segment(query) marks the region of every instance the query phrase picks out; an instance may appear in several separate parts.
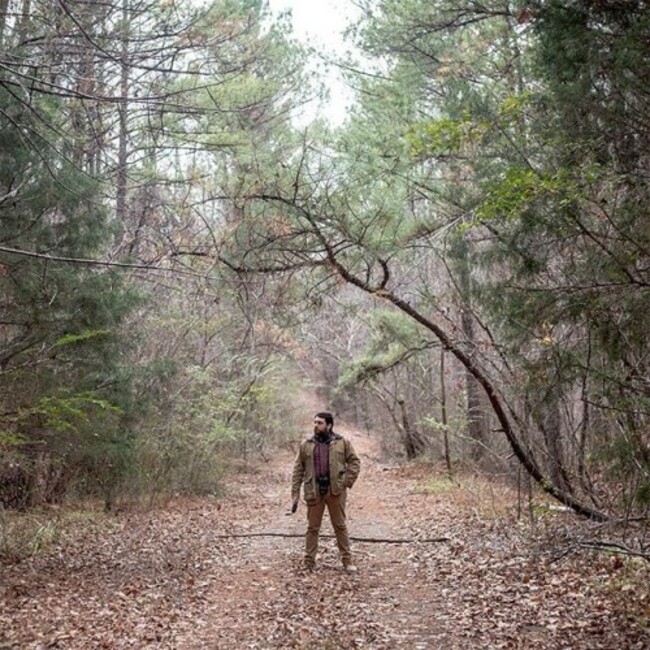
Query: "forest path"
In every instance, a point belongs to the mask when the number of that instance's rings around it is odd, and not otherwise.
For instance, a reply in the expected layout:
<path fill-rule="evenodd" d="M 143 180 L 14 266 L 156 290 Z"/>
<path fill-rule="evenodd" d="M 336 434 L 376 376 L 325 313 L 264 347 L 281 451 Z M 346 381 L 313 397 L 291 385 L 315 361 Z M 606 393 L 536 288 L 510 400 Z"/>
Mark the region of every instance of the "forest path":
<path fill-rule="evenodd" d="M 351 438 L 362 460 L 361 477 L 351 492 L 348 506 L 350 534 L 357 537 L 414 538 L 447 537 L 447 542 L 396 544 L 355 542 L 352 549 L 360 572 L 350 575 L 341 570 L 334 539 L 322 539 L 317 571 L 308 574 L 301 569 L 306 506 L 289 517 L 292 452 L 281 452 L 251 473 L 235 476 L 225 498 L 179 501 L 163 510 L 88 521 L 85 529 L 56 551 L 12 566 L 0 567 L 0 648 L 44 648 L 276 649 L 330 650 L 360 648 L 375 650 L 404 649 L 519 648 L 588 650 L 650 647 L 650 634 L 643 627 L 650 600 L 634 589 L 613 593 L 602 586 L 620 567 L 610 557 L 576 557 L 550 564 L 544 554 L 524 546 L 509 492 L 482 483 L 462 488 L 430 475 L 430 467 L 382 467 L 374 439 L 343 424 L 337 430 Z M 299 537 L 223 537 L 227 535 L 264 532 L 295 534 Z M 332 533 L 326 514 L 322 533 Z"/>

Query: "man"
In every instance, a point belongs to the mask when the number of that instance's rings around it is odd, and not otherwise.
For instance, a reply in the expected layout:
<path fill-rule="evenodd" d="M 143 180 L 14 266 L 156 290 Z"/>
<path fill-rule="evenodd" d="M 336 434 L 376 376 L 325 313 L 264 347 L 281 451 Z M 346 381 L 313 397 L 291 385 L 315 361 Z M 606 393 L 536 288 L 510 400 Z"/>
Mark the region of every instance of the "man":
<path fill-rule="evenodd" d="M 360 472 L 360 460 L 349 441 L 333 431 L 333 415 L 328 412 L 319 412 L 314 419 L 314 436 L 302 442 L 293 468 L 292 479 L 292 513 L 297 510 L 301 484 L 304 490 L 304 498 L 307 505 L 307 516 L 308 524 L 305 542 L 305 566 L 309 571 L 314 569 L 318 548 L 319 532 L 325 507 L 327 507 L 344 568 L 349 572 L 357 571 L 352 562 L 345 514 L 346 492 L 353 486 Z"/>

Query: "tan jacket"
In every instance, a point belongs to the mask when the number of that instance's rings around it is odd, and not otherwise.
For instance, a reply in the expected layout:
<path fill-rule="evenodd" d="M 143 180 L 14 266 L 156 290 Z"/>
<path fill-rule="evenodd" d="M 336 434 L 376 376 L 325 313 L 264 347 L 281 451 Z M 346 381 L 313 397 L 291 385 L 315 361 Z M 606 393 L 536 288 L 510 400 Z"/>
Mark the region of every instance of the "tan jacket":
<path fill-rule="evenodd" d="M 337 495 L 346 489 L 351 488 L 357 479 L 360 471 L 360 461 L 350 441 L 333 432 L 333 438 L 330 443 L 329 458 L 330 490 L 333 495 Z M 313 437 L 302 442 L 293 468 L 292 479 L 292 500 L 296 501 L 299 497 L 301 484 L 303 487 L 305 502 L 309 505 L 317 503 L 320 497 L 316 484 L 313 459 L 315 444 Z"/>

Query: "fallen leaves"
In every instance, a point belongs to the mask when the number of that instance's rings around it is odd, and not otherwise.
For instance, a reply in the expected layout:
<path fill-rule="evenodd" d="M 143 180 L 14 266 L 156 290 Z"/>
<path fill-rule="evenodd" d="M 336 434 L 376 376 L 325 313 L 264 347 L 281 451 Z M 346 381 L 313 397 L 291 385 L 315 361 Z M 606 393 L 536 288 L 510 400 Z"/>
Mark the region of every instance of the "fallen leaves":
<path fill-rule="evenodd" d="M 354 544 L 355 562 L 361 571 L 351 576 L 341 570 L 334 540 L 322 539 L 318 570 L 308 573 L 301 571 L 302 539 L 275 537 L 227 538 L 222 535 L 256 532 L 303 533 L 304 519 L 285 517 L 288 486 L 283 478 L 292 459 L 283 457 L 252 476 L 240 477 L 227 498 L 178 501 L 165 510 L 94 520 L 94 525 L 69 531 L 63 544 L 49 553 L 0 569 L 0 646 L 38 650 L 49 648 L 187 648 L 334 650 L 338 649 L 517 648 L 588 650 L 649 647 L 650 598 L 643 568 L 631 574 L 626 561 L 588 552 L 571 555 L 556 563 L 546 551 L 549 541 L 536 540 L 528 527 L 507 517 L 508 509 L 500 503 L 498 516 L 479 515 L 475 503 L 455 488 L 443 496 L 418 490 L 424 468 L 382 470 L 368 461 L 349 501 L 351 534 L 379 538 L 448 538 L 447 543 Z M 354 445 L 362 451 L 373 442 L 361 435 Z"/>

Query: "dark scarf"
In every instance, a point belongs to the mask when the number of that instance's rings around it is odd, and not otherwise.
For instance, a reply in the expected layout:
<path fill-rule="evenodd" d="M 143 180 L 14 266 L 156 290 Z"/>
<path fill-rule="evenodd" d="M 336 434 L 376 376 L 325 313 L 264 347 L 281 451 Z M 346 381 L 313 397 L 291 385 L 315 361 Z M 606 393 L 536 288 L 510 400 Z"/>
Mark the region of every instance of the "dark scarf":
<path fill-rule="evenodd" d="M 331 432 L 327 432 L 325 435 L 314 435 L 315 448 L 314 451 L 314 470 L 317 478 L 323 476 L 329 478 L 329 446 L 333 436 Z"/>

